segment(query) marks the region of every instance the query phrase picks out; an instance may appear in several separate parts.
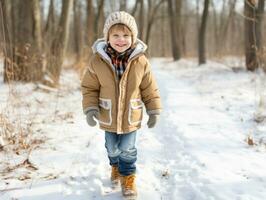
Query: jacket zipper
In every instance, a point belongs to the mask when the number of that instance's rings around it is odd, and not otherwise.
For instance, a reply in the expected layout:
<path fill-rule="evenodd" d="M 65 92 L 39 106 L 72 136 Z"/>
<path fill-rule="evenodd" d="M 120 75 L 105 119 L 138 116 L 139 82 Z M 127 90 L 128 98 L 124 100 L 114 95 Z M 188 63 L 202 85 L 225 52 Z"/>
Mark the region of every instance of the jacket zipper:
<path fill-rule="evenodd" d="M 120 104 L 122 100 L 121 91 L 120 93 L 121 89 L 121 85 L 122 83 L 121 81 L 125 73 L 126 72 L 124 72 L 121 78 L 120 82 L 118 82 L 119 92 L 118 100 L 117 105 L 118 103 L 117 108 L 118 108 L 117 115 L 117 131 L 118 135 L 121 131 L 122 134 L 122 128 L 123 124 L 122 115 L 120 109 L 121 111 L 120 106 Z M 141 54 L 137 54 L 130 59 L 127 65 L 127 69 L 126 67 L 127 70 L 129 65 L 130 67 L 131 62 L 142 54 L 140 53 Z M 120 116 L 121 116 L 121 120 L 118 120 Z"/>

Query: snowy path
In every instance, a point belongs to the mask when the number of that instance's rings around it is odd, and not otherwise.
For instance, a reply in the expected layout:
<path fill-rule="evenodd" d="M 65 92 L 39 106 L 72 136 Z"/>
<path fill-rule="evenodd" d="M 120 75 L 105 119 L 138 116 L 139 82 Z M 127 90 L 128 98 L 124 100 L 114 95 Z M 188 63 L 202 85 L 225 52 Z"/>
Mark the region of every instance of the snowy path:
<path fill-rule="evenodd" d="M 166 156 L 163 156 L 165 164 L 170 171 L 170 177 L 163 188 L 170 191 L 168 196 L 166 191 L 163 199 L 258 199 L 264 199 L 266 184 L 265 173 L 263 170 L 266 162 L 265 155 L 265 148 L 261 152 L 256 149 L 250 149 L 245 141 L 244 141 L 249 132 L 254 130 L 254 123 L 250 122 L 254 108 L 254 85 L 250 84 L 254 75 L 251 75 L 247 73 L 233 74 L 232 71 L 224 66 L 219 66 L 218 71 L 214 66 L 198 68 L 182 68 L 182 64 L 179 65 L 181 69 L 173 71 L 174 76 L 170 75 L 169 71 L 158 71 L 159 82 L 162 87 L 166 108 L 159 128 L 155 130 L 156 135 L 160 135 L 159 140 L 165 147 Z M 164 68 L 169 67 L 165 63 Z M 244 83 L 245 87 L 241 87 Z"/>
<path fill-rule="evenodd" d="M 254 108 L 254 91 L 250 82 L 253 76 L 244 72 L 236 74 L 224 66 L 212 67 L 204 66 L 198 69 L 194 64 L 184 63 L 189 66 L 184 67 L 182 62 L 172 63 L 163 59 L 153 59 L 152 63 L 160 89 L 164 108 L 159 125 L 154 129 L 146 128 L 147 115 L 144 119 L 143 127 L 140 131 L 137 139 L 138 155 L 137 168 L 137 183 L 139 194 L 139 200 L 235 200 L 262 200 L 266 195 L 266 174 L 265 169 L 266 163 L 265 150 L 249 147 L 244 141 L 249 131 L 253 131 L 254 125 L 250 119 Z M 60 97 L 57 103 L 58 109 L 73 113 L 72 121 L 61 124 L 57 122 L 45 124 L 41 127 L 50 139 L 42 149 L 35 150 L 31 155 L 31 159 L 39 168 L 39 174 L 25 185 L 18 181 L 10 181 L 8 186 L 0 185 L 1 189 L 20 187 L 25 188 L 0 193 L 0 199 L 7 200 L 11 199 L 28 200 L 46 199 L 53 200 L 93 199 L 100 200 L 114 200 L 122 198 L 119 190 L 111 191 L 109 183 L 109 168 L 104 146 L 104 134 L 97 128 L 91 128 L 86 125 L 80 106 L 81 96 L 75 83 L 70 94 Z M 37 178 L 44 174 L 50 173 L 58 177 L 54 180 L 44 181 Z M 70 74 L 64 77 L 65 81 L 70 83 L 75 79 Z"/>

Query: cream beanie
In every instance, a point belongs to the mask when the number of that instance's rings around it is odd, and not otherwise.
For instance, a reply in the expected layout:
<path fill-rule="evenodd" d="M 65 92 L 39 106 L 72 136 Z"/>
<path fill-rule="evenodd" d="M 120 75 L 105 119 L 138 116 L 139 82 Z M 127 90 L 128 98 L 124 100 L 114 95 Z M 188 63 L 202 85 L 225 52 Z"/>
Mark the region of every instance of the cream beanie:
<path fill-rule="evenodd" d="M 138 33 L 137 25 L 135 20 L 133 16 L 132 17 L 129 13 L 122 11 L 118 11 L 110 14 L 107 18 L 105 22 L 103 31 L 105 40 L 107 41 L 108 37 L 108 32 L 111 27 L 112 26 L 116 24 L 123 24 L 125 25 L 131 30 L 133 39 L 133 44 L 136 42 Z"/>

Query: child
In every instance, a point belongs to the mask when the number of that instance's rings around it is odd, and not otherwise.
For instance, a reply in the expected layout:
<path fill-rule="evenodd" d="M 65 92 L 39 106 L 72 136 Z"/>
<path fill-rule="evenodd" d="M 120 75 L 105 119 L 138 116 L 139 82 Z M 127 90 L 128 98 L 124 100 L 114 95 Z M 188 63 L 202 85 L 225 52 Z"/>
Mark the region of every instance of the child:
<path fill-rule="evenodd" d="M 123 196 L 136 196 L 137 192 L 135 182 L 135 178 L 137 154 L 137 150 L 135 146 L 136 132 L 141 126 L 141 122 L 143 113 L 143 102 L 149 117 L 147 124 L 149 128 L 153 128 L 158 120 L 161 109 L 161 105 L 158 87 L 152 74 L 150 65 L 144 53 L 147 47 L 141 40 L 137 39 L 138 30 L 135 20 L 131 15 L 123 11 L 111 13 L 106 20 L 103 31 L 104 35 L 104 39 L 98 39 L 94 44 L 92 48 L 94 53 L 82 81 L 83 109 L 86 115 L 88 124 L 91 126 L 97 125 L 95 119 L 97 119 L 101 129 L 105 130 L 105 146 L 107 150 L 109 161 L 112 168 L 111 177 L 112 184 L 117 184 L 120 180 Z"/>

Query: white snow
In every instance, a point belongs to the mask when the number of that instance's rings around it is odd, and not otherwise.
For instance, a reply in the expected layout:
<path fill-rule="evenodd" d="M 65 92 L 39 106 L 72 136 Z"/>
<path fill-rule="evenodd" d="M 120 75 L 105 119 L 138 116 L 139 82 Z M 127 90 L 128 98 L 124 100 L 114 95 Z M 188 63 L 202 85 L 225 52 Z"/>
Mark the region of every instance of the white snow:
<path fill-rule="evenodd" d="M 198 66 L 194 60 L 183 59 L 174 63 L 170 59 L 154 58 L 150 61 L 160 89 L 164 109 L 157 127 L 153 129 L 146 128 L 147 116 L 144 117 L 142 129 L 138 131 L 137 146 L 138 150 L 137 173 L 137 186 L 140 200 L 149 199 L 158 200 L 263 200 L 266 195 L 266 138 L 266 121 L 255 123 L 254 117 L 258 111 L 261 92 L 266 92 L 262 80 L 266 78 L 261 72 L 253 73 L 245 71 L 242 59 L 226 60 L 219 63 L 210 61 L 204 65 Z M 14 84 L 8 86 L 0 82 L 0 111 L 11 117 L 11 121 L 18 116 L 22 123 L 32 121 L 32 138 L 44 138 L 45 142 L 31 151 L 29 159 L 39 170 L 32 170 L 25 168 L 19 168 L 7 174 L 1 173 L 7 166 L 13 166 L 26 159 L 26 153 L 17 155 L 9 151 L 0 151 L 0 199 L 5 200 L 13 199 L 26 200 L 58 200 L 63 199 L 69 200 L 98 199 L 110 200 L 123 199 L 120 190 L 112 190 L 109 181 L 110 169 L 104 145 L 104 132 L 98 128 L 92 128 L 87 125 L 82 111 L 81 104 L 80 79 L 73 70 L 65 70 L 62 75 L 61 86 L 58 90 L 51 90 L 40 85 L 26 84 Z M 255 145 L 248 145 L 247 140 L 249 136 L 253 138 Z M 31 177 L 23 181 L 17 180 L 24 176 Z"/>

